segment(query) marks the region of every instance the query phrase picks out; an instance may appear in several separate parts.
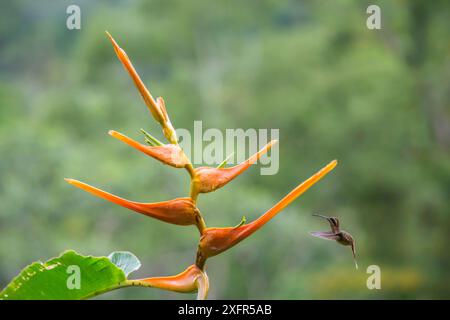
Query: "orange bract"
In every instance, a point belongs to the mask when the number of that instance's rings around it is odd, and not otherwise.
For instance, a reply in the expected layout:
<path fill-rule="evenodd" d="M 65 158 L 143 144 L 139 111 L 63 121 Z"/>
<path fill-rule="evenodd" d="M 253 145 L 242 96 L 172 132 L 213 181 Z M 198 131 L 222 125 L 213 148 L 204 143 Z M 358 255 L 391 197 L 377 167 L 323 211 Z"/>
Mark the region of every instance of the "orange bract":
<path fill-rule="evenodd" d="M 130 201 L 114 195 L 74 179 L 64 179 L 69 183 L 79 188 L 96 196 L 104 199 L 129 209 L 153 218 L 166 222 L 178 225 L 195 225 L 197 222 L 199 213 L 191 198 L 179 198 L 167 201 L 152 203 L 145 203 Z"/>
<path fill-rule="evenodd" d="M 191 265 L 181 273 L 174 276 L 156 277 L 134 280 L 130 281 L 131 285 L 138 285 L 152 287 L 176 292 L 185 293 L 198 292 L 197 299 L 201 300 L 206 299 L 209 289 L 209 279 L 205 272 L 195 265 Z"/>
<path fill-rule="evenodd" d="M 248 159 L 240 164 L 232 167 L 226 168 L 200 167 L 195 169 L 195 173 L 199 181 L 198 186 L 198 192 L 202 193 L 206 193 L 214 191 L 219 188 L 231 181 L 246 170 L 253 164 L 273 146 L 278 140 L 273 140 L 270 142 L 259 151 Z"/>
<path fill-rule="evenodd" d="M 177 144 L 177 140 L 176 136 L 175 131 L 171 123 L 167 113 L 164 101 L 162 97 L 158 97 L 156 102 L 143 82 L 132 64 L 125 51 L 122 49 L 108 32 L 106 32 L 112 44 L 118 58 L 128 72 L 149 110 L 155 119 L 155 120 L 159 122 L 163 128 L 163 131 L 165 135 L 172 144 Z"/>
<path fill-rule="evenodd" d="M 108 32 L 106 32 L 112 44 L 118 58 L 128 72 L 130 76 L 134 82 L 149 110 L 153 116 L 159 123 L 163 123 L 164 119 L 161 111 L 159 106 L 144 84 L 127 55 L 125 51 L 122 49 Z"/>
<path fill-rule="evenodd" d="M 118 139 L 125 143 L 142 152 L 164 163 L 173 167 L 180 168 L 184 168 L 190 163 L 188 159 L 179 145 L 169 144 L 164 145 L 160 146 L 148 146 L 140 143 L 120 133 L 113 130 L 111 130 L 107 133 L 113 137 Z"/>

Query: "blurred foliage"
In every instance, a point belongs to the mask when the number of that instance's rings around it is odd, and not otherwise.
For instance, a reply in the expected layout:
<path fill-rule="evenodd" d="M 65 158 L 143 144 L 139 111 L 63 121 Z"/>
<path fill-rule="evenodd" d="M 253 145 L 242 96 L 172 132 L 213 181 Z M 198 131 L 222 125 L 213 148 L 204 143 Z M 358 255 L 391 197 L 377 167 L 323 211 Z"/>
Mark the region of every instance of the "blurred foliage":
<path fill-rule="evenodd" d="M 154 133 L 160 133 L 125 71 L 117 60 L 103 30 L 109 30 L 127 52 L 154 95 L 163 96 L 175 127 L 192 129 L 194 120 L 203 120 L 204 127 L 227 128 L 280 128 L 280 170 L 276 176 L 262 176 L 253 168 L 221 190 L 198 199 L 208 226 L 235 226 L 245 214 L 250 221 L 261 214 L 297 184 L 335 157 L 341 162 L 332 173 L 251 238 L 207 263 L 211 285 L 210 298 L 299 299 L 326 298 L 449 298 L 450 292 L 448 240 L 450 232 L 450 4 L 446 1 L 315 1 L 269 0 L 262 1 L 152 0 L 78 1 L 82 14 L 82 29 L 70 31 L 65 26 L 67 2 L 19 0 L 0 3 L 0 287 L 4 286 L 26 265 L 35 260 L 46 260 L 69 248 L 85 254 L 103 255 L 116 250 L 130 250 L 140 257 L 144 266 L 136 276 L 175 275 L 193 262 L 198 235 L 195 228 L 181 228 L 147 218 L 88 195 L 66 184 L 62 177 L 73 177 L 133 200 L 153 202 L 187 195 L 189 178 L 183 170 L 172 170 L 105 135 L 110 128 L 138 138 L 141 126 Z M 360 271 L 354 269 L 350 249 L 309 237 L 307 231 L 325 229 L 324 222 L 310 217 L 313 212 L 339 216 L 344 227 L 356 237 Z M 132 288 L 109 293 L 103 298 L 174 299 L 192 297 L 158 290 Z M 382 30 L 373 31 L 366 29 L 366 6 L 377 3 L 382 9 Z M 367 290 L 365 268 L 375 263 L 382 269 L 382 290 Z"/>

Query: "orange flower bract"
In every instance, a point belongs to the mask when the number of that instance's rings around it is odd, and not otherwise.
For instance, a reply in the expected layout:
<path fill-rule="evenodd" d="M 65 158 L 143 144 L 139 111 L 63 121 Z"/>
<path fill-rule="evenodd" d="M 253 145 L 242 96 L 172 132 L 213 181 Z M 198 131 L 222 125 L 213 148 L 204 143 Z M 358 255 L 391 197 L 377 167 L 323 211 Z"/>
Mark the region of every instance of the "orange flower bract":
<path fill-rule="evenodd" d="M 113 130 L 111 130 L 107 133 L 113 137 L 118 139 L 125 143 L 142 152 L 160 161 L 165 164 L 178 168 L 182 168 L 186 167 L 189 163 L 188 159 L 179 145 L 169 144 L 164 145 L 160 146 L 148 146 L 140 143 L 120 133 Z"/>
<path fill-rule="evenodd" d="M 198 292 L 197 299 L 201 300 L 206 299 L 209 289 L 209 279 L 205 272 L 196 265 L 191 265 L 181 273 L 174 276 L 156 277 L 134 280 L 129 281 L 131 285 L 136 285 L 152 287 L 182 293 L 187 293 Z"/>
<path fill-rule="evenodd" d="M 206 193 L 214 191 L 219 188 L 231 181 L 246 170 L 252 165 L 274 145 L 278 140 L 272 140 L 258 152 L 242 163 L 232 167 L 226 168 L 200 167 L 195 169 L 195 173 L 199 181 L 198 184 L 198 192 L 202 193 Z"/>
<path fill-rule="evenodd" d="M 130 201 L 114 195 L 74 179 L 66 179 L 67 182 L 81 189 L 94 195 L 134 211 L 159 220 L 173 224 L 186 226 L 187 225 L 196 225 L 199 218 L 199 213 L 191 198 L 179 198 L 167 201 L 152 203 L 145 203 Z"/>

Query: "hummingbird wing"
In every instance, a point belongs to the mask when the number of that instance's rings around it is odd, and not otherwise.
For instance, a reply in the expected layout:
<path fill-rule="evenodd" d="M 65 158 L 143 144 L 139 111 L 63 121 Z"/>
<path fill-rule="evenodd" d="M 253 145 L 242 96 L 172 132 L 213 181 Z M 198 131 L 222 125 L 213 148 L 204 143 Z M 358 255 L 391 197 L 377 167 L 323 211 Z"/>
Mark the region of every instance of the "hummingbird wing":
<path fill-rule="evenodd" d="M 331 228 L 333 233 L 339 233 L 340 231 L 340 223 L 338 218 L 336 217 L 329 217 L 327 220 L 329 221 L 330 225 Z"/>
<path fill-rule="evenodd" d="M 339 237 L 334 232 L 326 231 L 317 231 L 313 232 L 310 232 L 311 235 L 315 237 L 321 238 L 327 240 L 334 240 L 334 241 L 338 240 Z"/>

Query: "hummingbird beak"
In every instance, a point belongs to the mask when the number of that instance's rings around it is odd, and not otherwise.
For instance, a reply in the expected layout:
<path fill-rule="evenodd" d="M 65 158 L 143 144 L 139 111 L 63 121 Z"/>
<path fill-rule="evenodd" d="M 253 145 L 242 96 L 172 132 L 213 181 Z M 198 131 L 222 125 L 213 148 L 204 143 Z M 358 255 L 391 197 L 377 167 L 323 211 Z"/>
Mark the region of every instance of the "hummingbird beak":
<path fill-rule="evenodd" d="M 355 242 L 353 241 L 351 245 L 352 252 L 355 264 L 356 269 L 358 269 L 358 265 L 356 259 L 356 255 Z"/>
<path fill-rule="evenodd" d="M 312 216 L 320 217 L 328 220 L 329 217 L 324 216 L 319 214 L 312 214 Z"/>

